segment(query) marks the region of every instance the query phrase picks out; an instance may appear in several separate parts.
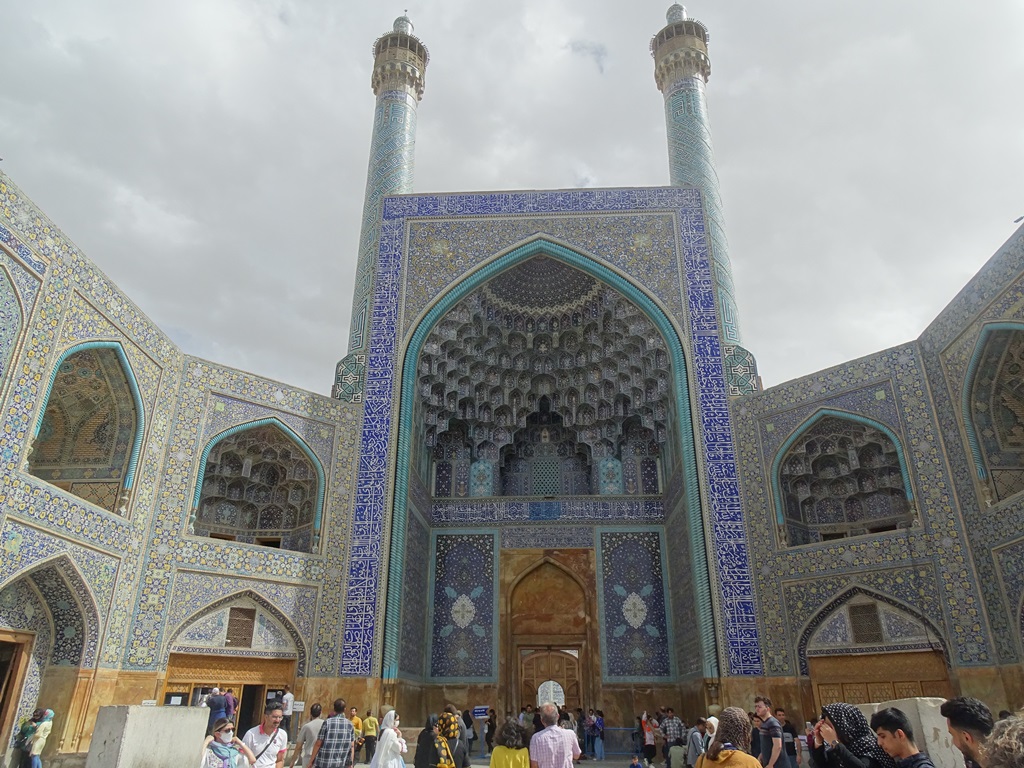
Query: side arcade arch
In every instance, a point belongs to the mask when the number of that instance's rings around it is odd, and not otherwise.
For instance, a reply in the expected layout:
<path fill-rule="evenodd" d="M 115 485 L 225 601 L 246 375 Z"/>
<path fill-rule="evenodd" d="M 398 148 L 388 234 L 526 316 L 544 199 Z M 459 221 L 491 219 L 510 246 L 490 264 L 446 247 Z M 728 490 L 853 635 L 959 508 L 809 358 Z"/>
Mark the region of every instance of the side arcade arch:
<path fill-rule="evenodd" d="M 782 541 L 789 547 L 864 533 L 879 532 L 909 525 L 914 521 L 913 501 L 914 495 L 902 442 L 892 429 L 882 423 L 859 414 L 827 408 L 819 410 L 797 427 L 780 447 L 772 464 L 771 477 L 777 524 Z"/>
<path fill-rule="evenodd" d="M 673 378 L 670 387 L 678 423 L 678 445 L 672 446 L 679 452 L 684 476 L 684 494 L 687 503 L 689 536 L 694 574 L 695 596 L 705 676 L 718 676 L 718 655 L 704 525 L 701 509 L 687 364 L 679 330 L 657 301 L 619 272 L 599 261 L 544 238 L 538 238 L 495 258 L 478 268 L 449 290 L 419 319 L 402 355 L 399 423 L 398 427 L 393 508 L 390 537 L 383 658 L 385 679 L 392 680 L 397 676 L 398 648 L 404 561 L 396 553 L 404 552 L 411 462 L 413 454 L 414 418 L 416 403 L 418 361 L 428 336 L 441 318 L 482 285 L 506 270 L 539 255 L 554 259 L 587 274 L 623 295 L 640 309 L 665 341 Z"/>
<path fill-rule="evenodd" d="M 92 341 L 70 347 L 59 356 L 51 371 L 33 434 L 33 441 L 27 464 L 28 472 L 110 512 L 120 513 L 126 493 L 132 489 L 143 442 L 146 424 L 143 402 L 136 377 L 122 345 L 116 341 Z"/>
<path fill-rule="evenodd" d="M 282 548 L 297 551 L 312 552 L 318 549 L 325 495 L 326 477 L 322 463 L 313 450 L 293 429 L 275 416 L 236 425 L 214 436 L 205 446 L 201 455 L 188 526 L 188 533 Z"/>

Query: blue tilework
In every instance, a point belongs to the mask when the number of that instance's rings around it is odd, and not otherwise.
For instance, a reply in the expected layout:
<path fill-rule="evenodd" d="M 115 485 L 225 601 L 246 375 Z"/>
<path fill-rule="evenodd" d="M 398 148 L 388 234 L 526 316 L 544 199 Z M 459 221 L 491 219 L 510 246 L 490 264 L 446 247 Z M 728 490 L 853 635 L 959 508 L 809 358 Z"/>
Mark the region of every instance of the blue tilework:
<path fill-rule="evenodd" d="M 594 528 L 587 526 L 548 525 L 539 526 L 515 526 L 501 528 L 501 549 L 556 549 L 581 548 L 590 549 L 594 548 Z"/>
<path fill-rule="evenodd" d="M 480 501 L 462 500 L 458 501 L 436 500 L 431 504 L 431 521 L 433 525 L 461 525 L 473 523 L 484 523 L 488 524 L 533 521 L 603 521 L 610 522 L 627 520 L 646 521 L 661 521 L 664 517 L 664 504 L 661 498 L 637 499 L 628 498 L 620 499 L 577 498 L 567 500 L 535 501 L 503 499 L 499 497 Z"/>
<path fill-rule="evenodd" d="M 665 559 L 661 532 L 653 530 L 603 530 L 598 531 L 598 603 L 601 628 L 602 677 L 609 682 L 665 681 L 673 677 L 672 649 L 674 645 L 669 629 L 665 585 L 663 579 Z"/>
<path fill-rule="evenodd" d="M 15 719 L 15 725 L 20 724 L 40 704 L 38 700 L 43 674 L 50 658 L 52 645 L 52 632 L 50 618 L 44 601 L 28 579 L 19 579 L 0 590 L 0 627 L 16 631 L 34 632 L 35 636 Z M 13 745 L 14 727 L 9 733 L 0 734 L 0 738 L 9 746 Z"/>
<path fill-rule="evenodd" d="M 459 533 L 433 533 L 431 560 L 434 564 L 429 617 L 431 629 L 429 659 L 430 679 L 435 680 L 494 682 L 497 674 L 497 537 L 495 533 Z"/>

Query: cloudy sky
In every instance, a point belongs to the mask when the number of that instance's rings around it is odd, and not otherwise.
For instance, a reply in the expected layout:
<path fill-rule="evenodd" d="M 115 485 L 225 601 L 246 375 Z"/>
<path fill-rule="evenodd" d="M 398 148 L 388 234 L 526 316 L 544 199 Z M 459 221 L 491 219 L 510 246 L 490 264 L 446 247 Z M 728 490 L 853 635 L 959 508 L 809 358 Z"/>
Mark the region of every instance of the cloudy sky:
<path fill-rule="evenodd" d="M 369 87 L 372 43 L 407 6 L 344 0 L 90 0 L 0 0 L 4 42 L 0 49 L 0 155 L 3 169 L 183 350 L 326 394 L 347 344 L 351 291 L 374 100 Z M 1013 0 L 966 3 L 707 0 L 688 7 L 711 31 L 710 109 L 745 343 L 754 351 L 767 386 L 915 338 L 1016 228 L 1012 221 L 1024 213 L 1024 4 Z M 664 120 L 647 44 L 664 23 L 666 0 L 407 0 L 416 31 L 431 52 L 426 94 L 419 108 L 416 191 L 662 185 L 668 182 Z"/>

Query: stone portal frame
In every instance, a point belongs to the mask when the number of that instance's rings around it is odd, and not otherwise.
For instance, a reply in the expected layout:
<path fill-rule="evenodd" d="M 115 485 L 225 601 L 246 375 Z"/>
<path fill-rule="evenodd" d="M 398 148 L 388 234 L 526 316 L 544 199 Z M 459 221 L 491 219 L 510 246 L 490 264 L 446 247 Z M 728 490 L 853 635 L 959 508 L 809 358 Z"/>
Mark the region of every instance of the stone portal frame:
<path fill-rule="evenodd" d="M 989 476 L 977 432 L 972 405 L 972 396 L 976 378 L 991 336 L 998 331 L 1011 331 L 1024 332 L 1024 323 L 1010 322 L 994 322 L 985 324 L 980 332 L 967 368 L 961 394 L 961 415 L 976 473 L 980 480 L 989 482 Z"/>
<path fill-rule="evenodd" d="M 40 401 L 41 405 L 33 432 L 33 442 L 37 439 L 42 426 L 46 410 L 60 367 L 67 358 L 80 351 L 98 349 L 109 349 L 115 353 L 121 365 L 131 393 L 136 414 L 136 428 L 128 464 L 122 486 L 126 490 L 132 489 L 143 442 L 146 424 L 145 412 L 139 386 L 133 369 L 120 342 L 116 341 L 91 341 L 72 346 L 63 352 L 53 364 L 44 396 Z"/>
<path fill-rule="evenodd" d="M 727 662 L 726 675 L 764 674 L 751 571 L 724 372 L 721 334 L 700 192 L 689 188 L 654 188 L 395 197 L 384 200 L 368 363 L 364 416 L 347 582 L 341 675 L 370 676 L 383 642 L 383 674 L 387 680 L 396 676 L 402 562 L 392 557 L 388 574 L 386 632 L 378 632 L 378 604 L 386 554 L 403 551 L 409 463 L 409 423 L 414 389 L 407 380 L 398 391 L 403 406 L 396 412 L 396 369 L 399 359 L 414 360 L 431 322 L 421 322 L 401 359 L 397 353 L 408 219 L 584 214 L 658 212 L 671 215 L 674 253 L 644 253 L 642 259 L 668 259 L 677 275 L 673 283 L 682 296 L 666 299 L 687 306 L 688 343 L 693 355 L 692 382 L 682 353 L 682 334 L 655 298 L 625 278 L 612 262 L 630 271 L 629 259 L 613 248 L 608 263 L 550 242 L 535 241 L 498 256 L 446 291 L 435 309 L 440 315 L 493 274 L 540 252 L 562 259 L 619 290 L 648 314 L 671 347 L 679 421 L 689 427 L 681 430 L 689 526 L 705 676 L 718 677 L 720 659 Z M 711 550 L 707 545 L 693 433 L 701 429 Z M 715 558 L 718 613 L 725 623 L 716 629 L 708 555 Z M 388 545 L 383 528 L 392 502 L 391 539 Z M 404 379 L 415 378 L 415 366 L 401 368 Z M 698 407 L 699 423 L 692 418 L 691 395 Z"/>
<path fill-rule="evenodd" d="M 269 425 L 277 428 L 293 441 L 312 463 L 317 475 L 317 493 L 313 524 L 313 551 L 319 550 L 322 517 L 326 488 L 326 478 L 323 466 L 318 456 L 300 436 L 284 422 L 274 416 L 243 423 L 222 431 L 209 440 L 201 453 L 188 525 L 188 532 L 191 533 L 197 511 L 200 503 L 209 455 L 217 444 L 232 435 L 251 429 Z"/>
<path fill-rule="evenodd" d="M 881 432 L 892 441 L 896 449 L 905 491 L 908 502 L 914 502 L 914 495 L 904 449 L 901 440 L 892 429 L 878 421 L 862 415 L 846 411 L 828 408 L 824 408 L 819 410 L 799 425 L 777 450 L 771 469 L 771 481 L 776 513 L 776 522 L 778 526 L 786 526 L 784 496 L 780 481 L 782 464 L 791 447 L 798 441 L 803 434 L 818 422 L 825 418 L 831 417 L 843 419 L 868 426 Z"/>

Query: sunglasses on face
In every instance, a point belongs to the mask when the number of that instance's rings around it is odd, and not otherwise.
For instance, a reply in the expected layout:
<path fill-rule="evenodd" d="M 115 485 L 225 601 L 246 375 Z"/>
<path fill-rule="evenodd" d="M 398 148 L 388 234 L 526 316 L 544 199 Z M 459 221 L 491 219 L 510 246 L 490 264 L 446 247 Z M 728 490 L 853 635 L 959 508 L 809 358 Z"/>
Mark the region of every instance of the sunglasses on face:
<path fill-rule="evenodd" d="M 218 732 L 222 733 L 233 733 L 235 729 L 231 728 L 226 728 L 228 729 L 223 729 Z"/>

